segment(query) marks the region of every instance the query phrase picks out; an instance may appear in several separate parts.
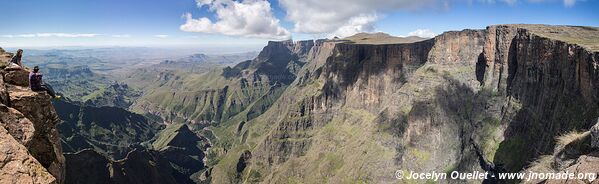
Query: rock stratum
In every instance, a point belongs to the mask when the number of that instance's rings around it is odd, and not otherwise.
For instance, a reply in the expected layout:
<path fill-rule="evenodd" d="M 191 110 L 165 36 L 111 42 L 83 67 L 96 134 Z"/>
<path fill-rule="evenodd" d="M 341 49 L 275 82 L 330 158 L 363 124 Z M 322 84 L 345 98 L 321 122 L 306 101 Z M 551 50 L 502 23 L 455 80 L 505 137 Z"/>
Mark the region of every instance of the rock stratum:
<path fill-rule="evenodd" d="M 25 69 L 7 67 L 6 63 L 12 54 L 4 52 L 4 50 L 0 49 L 0 63 L 4 63 L 0 71 L 0 171 L 0 183 L 64 183 L 65 175 L 65 159 L 62 152 L 59 134 L 55 126 L 60 121 L 50 100 L 52 98 L 44 92 L 34 92 L 29 90 L 27 76 L 29 72 Z"/>

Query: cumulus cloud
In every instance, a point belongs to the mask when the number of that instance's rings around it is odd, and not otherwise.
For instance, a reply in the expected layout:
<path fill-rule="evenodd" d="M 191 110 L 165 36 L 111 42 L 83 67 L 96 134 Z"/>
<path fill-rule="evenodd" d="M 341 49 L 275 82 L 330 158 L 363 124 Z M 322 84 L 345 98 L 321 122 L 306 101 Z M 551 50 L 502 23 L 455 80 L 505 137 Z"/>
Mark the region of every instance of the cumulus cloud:
<path fill-rule="evenodd" d="M 364 32 L 373 32 L 375 29 L 374 25 L 377 19 L 377 15 L 364 14 L 366 15 L 360 15 L 350 18 L 347 23 L 336 29 L 333 35 L 341 37 L 346 37 L 354 35 L 357 33 Z"/>
<path fill-rule="evenodd" d="M 161 34 L 159 35 L 154 35 L 154 37 L 161 38 L 166 38 L 170 36 L 168 35 Z"/>
<path fill-rule="evenodd" d="M 408 36 L 416 36 L 424 38 L 431 38 L 436 36 L 438 34 L 435 34 L 432 30 L 428 29 L 418 29 L 416 30 L 409 33 L 408 32 Z"/>
<path fill-rule="evenodd" d="M 565 6 L 573 6 L 577 0 L 465 0 L 399 0 L 354 0 L 334 1 L 312 0 L 279 0 L 281 6 L 285 9 L 287 14 L 286 19 L 294 23 L 293 31 L 298 33 L 317 34 L 325 33 L 343 37 L 359 32 L 371 32 L 375 31 L 374 26 L 377 20 L 385 14 L 390 12 L 397 11 L 429 9 L 434 9 L 441 10 L 450 8 L 451 4 L 468 2 L 491 3 L 499 2 L 514 5 L 521 1 L 530 2 L 550 2 L 563 1 Z"/>
<path fill-rule="evenodd" d="M 554 3 L 563 2 L 563 6 L 570 7 L 583 0 L 417 0 L 350 0 L 336 1 L 314 0 L 279 0 L 278 2 L 286 14 L 285 20 L 293 23 L 292 32 L 299 33 L 346 37 L 361 32 L 374 32 L 377 21 L 386 14 L 397 11 L 426 10 L 445 10 L 457 3 L 503 3 L 515 6 L 523 2 L 528 3 Z M 290 32 L 279 24 L 279 19 L 273 15 L 270 3 L 265 0 L 196 0 L 197 7 L 206 7 L 215 14 L 213 18 L 205 17 L 195 18 L 189 13 L 184 14 L 185 24 L 179 26 L 181 30 L 190 32 L 215 33 L 224 35 L 278 39 L 290 39 Z M 436 34 L 429 30 L 418 30 L 412 34 L 425 37 L 431 37 Z"/>
<path fill-rule="evenodd" d="M 89 37 L 95 37 L 101 35 L 99 34 L 84 34 L 74 33 L 76 34 L 70 33 L 37 33 L 33 34 L 27 34 L 7 35 L 1 35 L 1 37 L 10 38 L 24 38 L 43 37 L 59 37 L 70 38 Z"/>
<path fill-rule="evenodd" d="M 185 24 L 181 25 L 180 29 L 187 32 L 214 33 L 232 36 L 237 36 L 274 39 L 288 39 L 292 36 L 289 31 L 281 26 L 278 19 L 273 15 L 269 1 L 262 0 L 244 0 L 240 2 L 231 0 L 196 0 L 198 7 L 208 6 L 210 11 L 215 12 L 215 22 L 206 17 L 193 18 L 191 13 L 183 14 L 186 20 Z"/>
<path fill-rule="evenodd" d="M 312 0 L 278 0 L 287 13 L 287 19 L 294 23 L 294 32 L 313 34 L 328 33 L 338 36 L 347 36 L 348 34 L 360 32 L 370 32 L 374 31 L 374 25 L 380 16 L 378 15 L 387 11 L 406 10 L 411 10 L 425 7 L 436 6 L 442 6 L 445 1 L 441 0 L 421 0 L 417 1 L 409 0 L 354 0 L 334 1 Z"/>

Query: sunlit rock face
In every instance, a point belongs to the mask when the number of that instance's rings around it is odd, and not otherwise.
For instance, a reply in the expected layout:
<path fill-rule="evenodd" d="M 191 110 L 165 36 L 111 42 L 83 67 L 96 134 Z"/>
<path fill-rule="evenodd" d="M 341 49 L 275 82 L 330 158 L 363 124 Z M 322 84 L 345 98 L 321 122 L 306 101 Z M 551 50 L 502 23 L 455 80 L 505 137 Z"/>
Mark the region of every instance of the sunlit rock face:
<path fill-rule="evenodd" d="M 27 69 L 13 68 L 5 68 L 0 71 L 2 75 L 0 78 L 0 120 L 2 140 L 0 144 L 3 154 L 3 161 L 1 170 L 2 174 L 2 181 L 12 182 L 9 181 L 23 181 L 33 183 L 63 183 L 65 176 L 65 160 L 62 151 L 58 132 L 55 126 L 60 121 L 50 100 L 52 98 L 44 92 L 34 92 L 29 89 L 27 80 L 29 72 Z"/>

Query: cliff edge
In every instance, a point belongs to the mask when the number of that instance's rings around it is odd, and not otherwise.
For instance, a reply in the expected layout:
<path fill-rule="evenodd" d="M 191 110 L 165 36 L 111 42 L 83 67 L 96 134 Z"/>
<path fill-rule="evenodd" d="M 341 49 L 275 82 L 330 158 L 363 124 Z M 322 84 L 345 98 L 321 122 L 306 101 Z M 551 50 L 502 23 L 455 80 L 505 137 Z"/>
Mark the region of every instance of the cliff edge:
<path fill-rule="evenodd" d="M 34 92 L 29 89 L 27 77 L 29 72 L 27 69 L 22 69 L 11 67 L 7 64 L 12 54 L 0 49 L 0 169 L 0 183 L 64 183 L 65 173 L 65 160 L 63 155 L 58 132 L 55 126 L 60 121 L 50 100 L 50 96 L 44 92 Z"/>

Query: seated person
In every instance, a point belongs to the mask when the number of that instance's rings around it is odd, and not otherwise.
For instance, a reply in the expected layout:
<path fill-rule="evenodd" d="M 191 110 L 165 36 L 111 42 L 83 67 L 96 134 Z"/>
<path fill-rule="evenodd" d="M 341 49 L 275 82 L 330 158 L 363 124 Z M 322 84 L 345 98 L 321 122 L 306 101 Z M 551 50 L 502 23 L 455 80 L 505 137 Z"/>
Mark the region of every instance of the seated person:
<path fill-rule="evenodd" d="M 22 70 L 22 64 L 21 60 L 23 51 L 22 49 L 19 49 L 17 52 L 8 63 L 8 65 L 3 69 L 6 71 L 18 70 Z"/>
<path fill-rule="evenodd" d="M 43 84 L 42 79 L 43 76 L 42 73 L 39 73 L 39 67 L 37 66 L 36 65 L 31 73 L 30 71 L 29 78 L 29 84 L 32 91 L 45 91 L 52 97 L 58 99 L 61 97 L 59 96 L 57 96 L 51 86 L 47 84 Z"/>
<path fill-rule="evenodd" d="M 18 49 L 16 54 L 13 57 L 10 62 L 10 64 L 14 64 L 20 66 L 18 67 L 22 67 L 22 62 L 21 62 L 23 51 L 22 49 Z"/>

